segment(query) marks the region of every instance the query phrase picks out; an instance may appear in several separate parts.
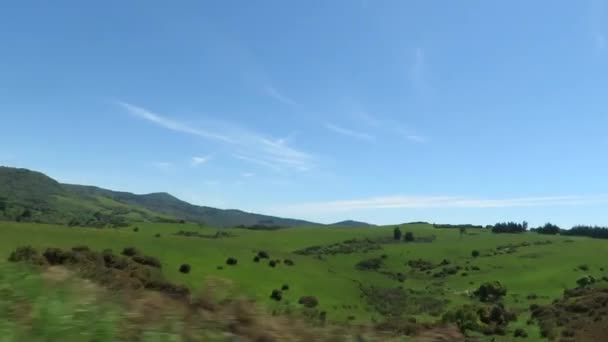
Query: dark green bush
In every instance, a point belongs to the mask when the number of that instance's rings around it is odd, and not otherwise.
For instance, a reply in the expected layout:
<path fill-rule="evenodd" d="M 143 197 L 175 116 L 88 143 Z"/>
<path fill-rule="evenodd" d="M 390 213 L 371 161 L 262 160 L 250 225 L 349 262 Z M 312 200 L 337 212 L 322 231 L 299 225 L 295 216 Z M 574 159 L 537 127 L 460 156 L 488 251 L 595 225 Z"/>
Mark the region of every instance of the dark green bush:
<path fill-rule="evenodd" d="M 276 301 L 281 301 L 282 299 L 282 292 L 279 290 L 276 289 L 272 291 L 270 298 Z"/>
<path fill-rule="evenodd" d="M 136 255 L 132 257 L 133 261 L 139 264 L 145 265 L 157 268 L 162 268 L 161 262 L 156 258 L 151 256 Z"/>
<path fill-rule="evenodd" d="M 313 308 L 317 306 L 318 304 L 319 303 L 317 298 L 313 296 L 304 296 L 299 299 L 298 303 L 308 308 Z"/>
<path fill-rule="evenodd" d="M 127 247 L 123 249 L 122 254 L 123 255 L 131 257 L 136 255 L 140 254 L 138 250 L 134 247 Z"/>
<path fill-rule="evenodd" d="M 487 282 L 482 284 L 473 294 L 478 297 L 482 302 L 494 302 L 499 300 L 507 294 L 507 290 L 501 283 L 497 281 Z"/>
<path fill-rule="evenodd" d="M 42 258 L 37 250 L 31 246 L 22 246 L 24 247 L 19 247 L 9 255 L 8 261 L 13 262 L 27 262 L 39 265 L 43 265 L 45 262 L 43 258 Z"/>
<path fill-rule="evenodd" d="M 179 269 L 179 272 L 186 274 L 190 273 L 191 269 L 191 266 L 188 264 L 182 264 Z"/>

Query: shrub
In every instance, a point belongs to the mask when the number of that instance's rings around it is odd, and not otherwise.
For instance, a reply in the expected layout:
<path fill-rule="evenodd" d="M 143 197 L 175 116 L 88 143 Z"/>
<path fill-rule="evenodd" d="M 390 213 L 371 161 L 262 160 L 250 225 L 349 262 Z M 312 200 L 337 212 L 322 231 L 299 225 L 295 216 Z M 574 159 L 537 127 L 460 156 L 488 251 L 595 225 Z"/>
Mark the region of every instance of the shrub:
<path fill-rule="evenodd" d="M 404 241 L 407 242 L 413 242 L 415 240 L 414 237 L 413 233 L 411 232 L 406 232 L 404 236 Z"/>
<path fill-rule="evenodd" d="M 586 287 L 591 285 L 595 283 L 596 281 L 594 277 L 589 275 L 581 278 L 577 280 L 577 285 L 580 287 Z"/>
<path fill-rule="evenodd" d="M 279 290 L 276 289 L 272 291 L 270 298 L 276 301 L 281 301 L 282 299 L 282 292 Z"/>
<path fill-rule="evenodd" d="M 257 255 L 260 259 L 267 259 L 269 258 L 269 254 L 265 251 L 259 251 Z"/>
<path fill-rule="evenodd" d="M 499 300 L 507 294 L 507 290 L 501 283 L 497 281 L 487 282 L 481 285 L 473 294 L 478 297 L 482 302 L 494 302 Z"/>
<path fill-rule="evenodd" d="M 133 230 L 135 232 L 139 232 L 139 227 L 134 227 Z"/>
<path fill-rule="evenodd" d="M 383 259 L 379 258 L 373 258 L 369 259 L 363 260 L 359 262 L 354 266 L 359 270 L 364 270 L 362 271 L 369 270 L 376 270 L 380 269 L 383 265 L 384 264 Z"/>
<path fill-rule="evenodd" d="M 151 281 L 144 286 L 148 289 L 156 290 L 164 293 L 172 297 L 182 298 L 186 297 L 190 294 L 190 290 L 186 286 L 174 284 L 166 281 Z"/>
<path fill-rule="evenodd" d="M 479 331 L 481 327 L 478 321 L 478 315 L 474 307 L 469 305 L 467 305 L 457 309 L 446 312 L 442 317 L 442 322 L 447 323 L 453 323 L 458 327 L 460 331 L 464 333 L 467 331 Z"/>
<path fill-rule="evenodd" d="M 9 255 L 8 261 L 13 262 L 28 262 L 39 265 L 43 265 L 45 263 L 43 258 L 41 257 L 36 249 L 30 246 L 22 246 L 24 247 L 19 247 Z"/>
<path fill-rule="evenodd" d="M 289 290 L 289 285 L 285 284 L 284 284 L 281 289 L 283 291 L 285 291 Z"/>
<path fill-rule="evenodd" d="M 133 261 L 139 264 L 145 265 L 157 268 L 162 268 L 161 262 L 156 258 L 151 256 L 134 255 L 132 258 Z"/>
<path fill-rule="evenodd" d="M 139 251 L 134 247 L 127 247 L 123 249 L 122 254 L 123 255 L 131 257 L 139 254 Z"/>
<path fill-rule="evenodd" d="M 236 258 L 230 257 L 226 260 L 226 264 L 228 265 L 232 265 L 231 266 L 237 265 L 238 261 Z"/>
<path fill-rule="evenodd" d="M 472 256 L 472 257 L 476 258 L 480 256 L 480 252 L 477 250 L 473 250 L 471 254 Z"/>
<path fill-rule="evenodd" d="M 72 251 L 77 252 L 89 252 L 90 250 L 88 246 L 82 245 L 78 245 L 80 246 L 76 246 L 72 247 Z"/>
<path fill-rule="evenodd" d="M 72 257 L 71 253 L 67 252 L 64 251 L 58 248 L 47 248 L 43 254 L 43 255 L 49 264 L 54 265 L 61 265 L 67 263 L 71 258 Z"/>
<path fill-rule="evenodd" d="M 259 256 L 255 256 L 253 260 L 254 262 L 258 263 L 260 261 L 260 257 Z"/>
<path fill-rule="evenodd" d="M 579 269 L 583 271 L 589 271 L 589 266 L 586 264 L 582 264 L 584 265 L 579 265 L 578 268 Z"/>
<path fill-rule="evenodd" d="M 274 260 L 270 260 L 272 261 L 269 261 L 269 266 L 274 268 L 275 266 L 276 268 L 276 262 Z"/>
<path fill-rule="evenodd" d="M 188 264 L 182 264 L 179 269 L 179 272 L 186 274 L 190 273 L 191 269 L 191 266 Z"/>
<path fill-rule="evenodd" d="M 317 306 L 318 304 L 318 300 L 316 297 L 312 296 L 304 296 L 299 299 L 298 303 L 308 308 L 313 308 Z"/>
<path fill-rule="evenodd" d="M 223 270 L 224 269 L 223 266 L 217 266 L 217 270 Z"/>
<path fill-rule="evenodd" d="M 162 236 L 160 235 L 162 234 L 159 233 L 155 234 L 155 236 L 156 238 L 160 238 Z"/>
<path fill-rule="evenodd" d="M 294 266 L 294 262 L 290 259 L 286 259 L 283 261 L 285 265 L 290 266 Z"/>

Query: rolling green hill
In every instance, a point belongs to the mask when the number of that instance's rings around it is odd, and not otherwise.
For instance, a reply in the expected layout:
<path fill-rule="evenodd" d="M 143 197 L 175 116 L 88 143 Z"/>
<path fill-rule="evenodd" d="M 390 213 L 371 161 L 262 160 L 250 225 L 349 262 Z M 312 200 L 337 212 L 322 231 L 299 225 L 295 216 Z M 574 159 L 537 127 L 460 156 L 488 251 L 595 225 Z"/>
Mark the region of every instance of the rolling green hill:
<path fill-rule="evenodd" d="M 238 210 L 226 210 L 209 207 L 193 205 L 166 193 L 156 193 L 141 195 L 104 189 L 92 186 L 62 184 L 41 173 L 24 169 L 0 167 L 0 219 L 13 221 L 63 224 L 100 227 L 107 226 L 124 226 L 131 222 L 175 222 L 186 221 L 218 227 L 249 226 L 255 225 L 288 227 L 318 225 L 311 222 L 250 213 Z"/>

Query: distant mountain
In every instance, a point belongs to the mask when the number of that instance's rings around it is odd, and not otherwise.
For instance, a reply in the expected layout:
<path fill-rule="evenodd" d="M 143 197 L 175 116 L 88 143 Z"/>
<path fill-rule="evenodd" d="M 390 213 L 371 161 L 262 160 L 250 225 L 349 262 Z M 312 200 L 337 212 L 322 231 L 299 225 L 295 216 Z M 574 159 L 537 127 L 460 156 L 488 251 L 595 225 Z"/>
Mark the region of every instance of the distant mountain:
<path fill-rule="evenodd" d="M 0 167 L 0 220 L 6 220 L 102 227 L 107 226 L 125 226 L 132 222 L 193 222 L 217 227 L 250 226 L 275 226 L 288 227 L 318 225 L 319 224 L 302 220 L 275 217 L 236 210 L 226 210 L 209 207 L 192 205 L 167 193 L 156 193 L 141 195 L 104 189 L 92 186 L 62 184 L 41 173 L 24 169 Z"/>
<path fill-rule="evenodd" d="M 343 221 L 331 224 L 330 226 L 341 227 L 349 227 L 356 228 L 367 227 L 371 227 L 375 226 L 375 225 L 364 222 L 357 221 L 351 220 L 347 220 Z"/>

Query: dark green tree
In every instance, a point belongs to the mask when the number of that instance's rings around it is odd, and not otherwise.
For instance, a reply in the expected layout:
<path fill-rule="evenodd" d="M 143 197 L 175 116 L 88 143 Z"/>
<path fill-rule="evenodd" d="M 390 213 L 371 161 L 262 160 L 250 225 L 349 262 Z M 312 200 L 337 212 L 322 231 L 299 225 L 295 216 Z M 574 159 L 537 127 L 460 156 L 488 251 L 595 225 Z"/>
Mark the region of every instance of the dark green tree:
<path fill-rule="evenodd" d="M 406 232 L 404 238 L 405 241 L 408 242 L 413 242 L 414 240 L 414 236 L 412 232 Z"/>
<path fill-rule="evenodd" d="M 393 234 L 394 240 L 398 240 L 397 241 L 401 240 L 402 236 L 402 233 L 399 227 L 395 227 L 393 231 Z"/>

